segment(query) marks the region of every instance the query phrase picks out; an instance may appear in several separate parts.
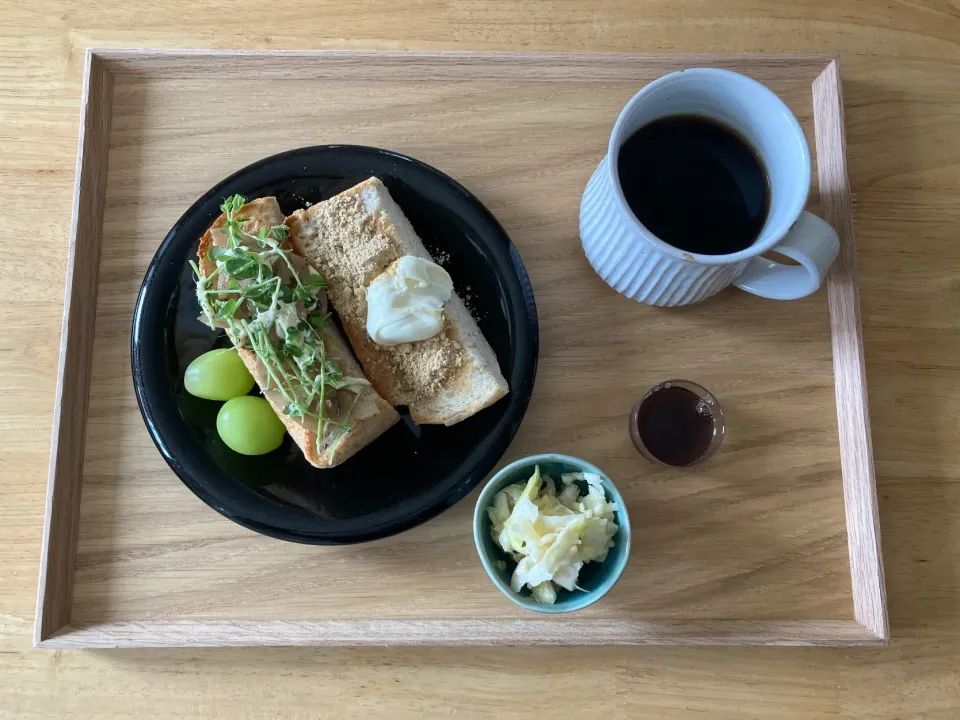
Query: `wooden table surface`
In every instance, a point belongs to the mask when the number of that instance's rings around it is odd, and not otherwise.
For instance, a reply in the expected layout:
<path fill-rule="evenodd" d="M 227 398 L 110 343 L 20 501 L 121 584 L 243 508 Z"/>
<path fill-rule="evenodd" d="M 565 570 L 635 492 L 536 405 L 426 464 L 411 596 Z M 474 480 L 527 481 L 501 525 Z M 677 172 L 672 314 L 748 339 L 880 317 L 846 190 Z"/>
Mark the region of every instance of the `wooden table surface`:
<path fill-rule="evenodd" d="M 551 711 L 583 717 L 753 717 L 956 718 L 960 713 L 960 445 L 952 435 L 960 424 L 960 9 L 956 0 L 725 0 L 649 0 L 633 3 L 616 0 L 372 0 L 350 5 L 319 0 L 269 3 L 247 8 L 227 2 L 103 0 L 86 4 L 3 0 L 0 39 L 0 212 L 4 227 L 0 298 L 9 310 L 0 348 L 0 718 L 169 716 L 174 717 L 535 717 Z M 83 53 L 87 46 L 539 50 L 664 52 L 837 51 L 842 60 L 874 444 L 893 642 L 889 649 L 645 648 L 267 650 L 33 651 L 32 631 L 75 157 Z"/>

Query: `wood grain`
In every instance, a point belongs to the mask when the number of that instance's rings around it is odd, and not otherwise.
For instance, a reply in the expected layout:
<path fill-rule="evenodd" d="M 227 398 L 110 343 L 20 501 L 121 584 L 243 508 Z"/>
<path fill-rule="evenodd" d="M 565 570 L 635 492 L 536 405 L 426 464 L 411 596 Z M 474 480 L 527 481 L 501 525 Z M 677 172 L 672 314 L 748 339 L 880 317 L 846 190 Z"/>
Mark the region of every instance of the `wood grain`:
<path fill-rule="evenodd" d="M 601 283 L 582 257 L 576 227 L 578 196 L 604 148 L 612 117 L 641 84 L 678 67 L 723 63 L 713 56 L 638 58 L 589 56 L 268 54 L 261 58 L 274 72 L 267 80 L 255 72 L 225 88 L 215 69 L 227 54 L 155 55 L 165 72 L 152 72 L 130 53 L 115 53 L 105 62 L 117 73 L 104 229 L 73 616 L 87 637 L 117 642 L 119 627 L 140 632 L 147 620 L 162 621 L 178 642 L 186 639 L 182 628 L 206 629 L 204 644 L 231 631 L 213 632 L 213 619 L 300 622 L 299 631 L 281 634 L 291 642 L 314 644 L 303 629 L 330 626 L 316 637 L 344 643 L 346 629 L 378 620 L 357 642 L 408 642 L 415 637 L 453 645 L 440 631 L 460 629 L 468 643 L 487 632 L 488 642 L 554 642 L 566 631 L 569 643 L 664 642 L 674 627 L 681 642 L 694 642 L 692 627 L 705 632 L 698 642 L 756 641 L 769 626 L 768 641 L 830 643 L 830 632 L 853 615 L 844 537 L 840 464 L 832 386 L 829 318 L 825 291 L 800 303 L 763 303 L 731 290 L 712 302 L 667 312 L 626 301 Z M 481 571 L 472 546 L 469 501 L 411 533 L 358 548 L 295 547 L 253 535 L 213 515 L 184 489 L 165 466 L 143 428 L 128 376 L 130 318 L 140 279 L 168 225 L 208 186 L 248 161 L 290 147 L 289 135 L 322 127 L 325 138 L 294 143 L 339 142 L 384 146 L 412 154 L 454 175 L 484 199 L 512 236 L 530 270 L 543 330 L 538 384 L 523 428 L 504 460 L 554 448 L 596 460 L 616 480 L 639 524 L 634 534 L 634 561 L 607 600 L 578 614 L 590 628 L 596 619 L 621 625 L 599 636 L 565 617 L 521 625 L 531 631 L 553 624 L 555 631 L 516 637 L 511 629 L 489 633 L 494 622 L 522 621 L 524 612 L 497 595 Z M 631 406 L 649 386 L 668 376 L 691 375 L 722 397 L 731 431 L 720 457 L 692 472 L 654 468 L 636 455 L 624 426 Z M 825 60 L 776 61 L 758 73 L 793 106 L 813 140 L 812 84 Z M 251 112 L 228 120 L 206 111 L 239 90 Z M 823 635 L 782 633 L 777 621 L 785 621 L 829 620 Z M 839 644 L 869 637 L 852 626 L 832 637 Z M 742 71 L 767 61 L 756 57 L 732 61 Z M 617 69 L 618 81 L 594 71 L 593 62 Z M 870 477 L 860 476 L 865 504 L 874 497 Z M 545 79 L 535 72 L 539 61 L 556 79 Z M 837 192 L 848 193 L 843 174 L 834 182 Z M 79 642 L 60 632 L 55 645 Z M 255 63 L 259 56 L 244 54 L 236 62 Z M 437 581 L 450 588 L 441 597 L 434 592 Z M 405 621 L 412 629 L 390 636 Z M 837 316 L 856 325 L 857 315 Z"/>
<path fill-rule="evenodd" d="M 123 75 L 131 74 L 167 80 L 198 78 L 235 79 L 239 76 L 255 76 L 259 79 L 313 81 L 331 78 L 384 81 L 416 81 L 429 77 L 438 80 L 498 80 L 505 77 L 519 81 L 549 82 L 578 81 L 636 81 L 638 76 L 655 78 L 677 69 L 677 60 L 665 54 L 607 53 L 551 53 L 401 52 L 303 51 L 169 50 L 93 48 L 111 72 Z M 687 55 L 684 62 L 700 67 L 721 67 L 751 74 L 760 81 L 806 82 L 834 58 L 830 55 L 753 53 L 723 55 L 700 53 Z"/>
<path fill-rule="evenodd" d="M 838 425 L 855 619 L 880 638 L 888 641 L 889 633 L 868 402 L 859 301 L 859 287 L 853 231 L 850 189 L 847 177 L 842 89 L 839 65 L 835 60 L 814 80 L 813 93 L 820 199 L 824 218 L 836 229 L 841 239 L 841 253 L 827 280 L 831 324 Z"/>
<path fill-rule="evenodd" d="M 107 166 L 105 160 L 109 143 L 113 78 L 96 57 L 88 52 L 84 70 L 85 82 L 81 98 L 81 121 L 73 210 L 73 221 L 67 260 L 67 275 L 56 394 L 37 606 L 35 640 L 38 644 L 70 621 L 82 474 L 90 378 L 93 361 L 93 340 Z"/>
<path fill-rule="evenodd" d="M 78 627 L 66 626 L 43 644 L 49 648 L 106 648 L 260 646 L 378 646 L 386 644 L 397 646 L 577 645 L 598 646 L 649 644 L 658 645 L 764 645 L 851 647 L 886 644 L 884 640 L 854 621 L 682 621 L 650 622 L 615 620 L 581 620 L 573 618 L 564 623 L 541 620 L 370 620 L 300 621 L 278 620 L 222 620 L 118 621 Z"/>
<path fill-rule="evenodd" d="M 5 0 L 0 43 L 0 180 L 6 200 L 0 207 L 5 228 L 39 217 L 35 243 L 1 235 L 0 296 L 7 307 L 18 307 L 0 334 L 0 516 L 0 717 L 33 720 L 61 717 L 110 719 L 134 717 L 205 718 L 413 718 L 450 716 L 475 718 L 542 717 L 561 708 L 579 717 L 630 718 L 956 718 L 960 709 L 960 448 L 954 440 L 960 416 L 960 337 L 956 317 L 960 246 L 955 242 L 960 194 L 960 23 L 949 3 L 827 0 L 705 3 L 698 0 L 575 3 L 562 0 L 423 0 L 414 4 L 369 0 L 361 8 L 320 0 L 285 0 L 236 12 L 235 3 L 161 0 L 152 5 L 109 0 L 87 5 L 50 0 L 19 4 Z M 184 649 L 102 652 L 33 650 L 32 639 L 73 190 L 84 48 L 103 45 L 170 47 L 526 50 L 652 52 L 842 52 L 849 165 L 858 246 L 865 347 L 892 636 L 891 648 L 844 651 L 812 648 L 540 648 Z"/>

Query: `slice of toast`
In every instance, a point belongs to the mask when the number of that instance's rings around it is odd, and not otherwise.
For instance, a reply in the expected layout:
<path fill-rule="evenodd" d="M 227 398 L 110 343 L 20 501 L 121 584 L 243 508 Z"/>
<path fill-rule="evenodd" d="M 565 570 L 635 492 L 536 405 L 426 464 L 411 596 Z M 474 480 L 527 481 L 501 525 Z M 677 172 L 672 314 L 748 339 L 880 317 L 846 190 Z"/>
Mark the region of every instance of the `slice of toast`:
<path fill-rule="evenodd" d="M 270 404 L 310 464 L 319 468 L 328 468 L 340 464 L 378 437 L 399 420 L 399 415 L 374 389 L 368 388 L 362 394 L 352 414 L 353 425 L 333 443 L 328 441 L 318 449 L 316 431 L 297 419 L 290 417 L 283 412 L 286 402 L 279 390 L 264 390 L 263 395 Z M 244 229 L 254 234 L 262 227 L 269 228 L 283 223 L 284 217 L 274 197 L 253 200 L 242 207 L 238 215 L 245 218 Z M 363 377 L 362 371 L 339 330 L 332 324 L 325 329 L 324 342 L 327 356 L 341 367 L 345 376 Z M 209 257 L 209 250 L 215 245 L 225 245 L 226 237 L 218 231 L 224 224 L 225 216 L 221 215 L 201 239 L 198 250 L 199 266 L 204 275 L 208 275 L 217 267 Z M 239 355 L 261 389 L 267 386 L 266 368 L 249 347 L 237 346 Z"/>
<path fill-rule="evenodd" d="M 494 352 L 456 292 L 444 307 L 445 328 L 440 334 L 426 340 L 392 347 L 376 344 L 366 332 L 366 289 L 382 272 L 393 272 L 395 261 L 407 254 L 433 261 L 411 224 L 380 180 L 373 177 L 332 198 L 287 217 L 290 244 L 327 278 L 328 295 L 370 383 L 393 406 L 406 405 L 415 423 L 452 425 L 471 416 L 505 396 L 510 391 Z"/>

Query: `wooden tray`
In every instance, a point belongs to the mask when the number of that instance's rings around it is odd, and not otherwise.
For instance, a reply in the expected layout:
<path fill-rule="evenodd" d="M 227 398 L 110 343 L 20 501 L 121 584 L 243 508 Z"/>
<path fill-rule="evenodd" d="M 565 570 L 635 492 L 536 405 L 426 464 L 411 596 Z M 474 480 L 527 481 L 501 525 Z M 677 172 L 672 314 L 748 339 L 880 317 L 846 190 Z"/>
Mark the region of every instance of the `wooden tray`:
<path fill-rule="evenodd" d="M 88 54 L 35 641 L 49 647 L 201 645 L 522 644 L 603 644 L 626 643 L 873 645 L 887 643 L 888 630 L 867 405 L 839 72 L 836 60 L 826 56 L 694 56 L 97 51 Z M 261 157 L 299 146 L 338 142 L 384 146 L 421 159 L 459 179 L 495 213 L 516 244 L 531 275 L 542 324 L 540 370 L 531 406 L 504 463 L 531 453 L 562 450 L 603 466 L 626 496 L 634 526 L 631 562 L 621 581 L 601 603 L 570 616 L 540 617 L 516 607 L 493 588 L 477 559 L 470 531 L 474 494 L 438 518 L 410 532 L 368 545 L 333 548 L 292 545 L 257 535 L 215 514 L 185 488 L 164 463 L 147 435 L 134 398 L 129 367 L 131 312 L 144 270 L 167 230 L 196 197 L 229 173 Z M 825 290 L 803 301 L 781 303 L 730 290 L 701 305 L 671 310 L 650 308 L 618 296 L 593 273 L 579 246 L 578 201 L 621 107 L 645 82 L 690 65 L 726 67 L 751 75 L 779 93 L 801 120 L 817 156 L 811 204 L 841 233 L 842 251 Z M 722 399 L 729 433 L 716 458 L 695 471 L 656 468 L 637 455 L 626 432 L 627 413 L 645 389 L 676 375 L 700 381 Z"/>

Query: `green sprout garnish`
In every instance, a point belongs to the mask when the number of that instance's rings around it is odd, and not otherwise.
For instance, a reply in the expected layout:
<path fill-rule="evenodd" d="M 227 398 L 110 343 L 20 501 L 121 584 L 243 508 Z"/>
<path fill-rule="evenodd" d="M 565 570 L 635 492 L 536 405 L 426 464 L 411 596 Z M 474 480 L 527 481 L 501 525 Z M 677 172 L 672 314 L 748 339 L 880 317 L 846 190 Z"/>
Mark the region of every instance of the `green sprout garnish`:
<path fill-rule="evenodd" d="M 247 200 L 239 195 L 232 195 L 220 206 L 225 220 L 220 230 L 226 238 L 226 247 L 212 247 L 207 258 L 217 266 L 207 277 L 192 260 L 191 266 L 196 276 L 196 294 L 206 321 L 211 327 L 224 326 L 235 345 L 252 349 L 265 369 L 266 379 L 263 390 L 276 390 L 285 399 L 283 413 L 304 423 L 309 418 L 316 421 L 317 449 L 319 454 L 324 433 L 332 434 L 327 453 L 332 455 L 351 425 L 350 418 L 369 384 L 365 379 L 345 376 L 339 364 L 327 357 L 324 335 L 330 320 L 330 313 L 315 313 L 319 293 L 326 288 L 325 278 L 312 271 L 301 277 L 292 260 L 292 250 L 283 246 L 289 236 L 286 225 L 262 226 L 253 234 L 245 226 L 249 219 L 239 215 Z M 354 396 L 345 414 L 338 395 L 333 418 L 327 410 L 328 390 L 350 389 Z M 281 263 L 289 269 L 289 278 L 285 283 L 275 271 L 275 263 Z M 235 317 L 241 308 L 248 308 L 251 317 Z M 220 276 L 220 288 L 213 282 Z"/>

